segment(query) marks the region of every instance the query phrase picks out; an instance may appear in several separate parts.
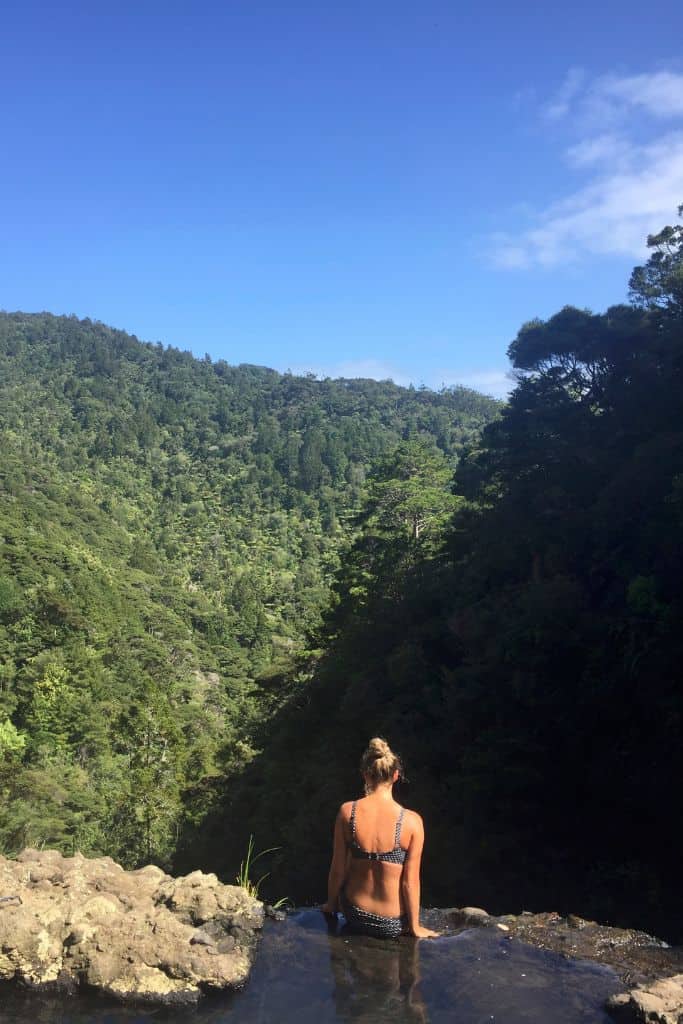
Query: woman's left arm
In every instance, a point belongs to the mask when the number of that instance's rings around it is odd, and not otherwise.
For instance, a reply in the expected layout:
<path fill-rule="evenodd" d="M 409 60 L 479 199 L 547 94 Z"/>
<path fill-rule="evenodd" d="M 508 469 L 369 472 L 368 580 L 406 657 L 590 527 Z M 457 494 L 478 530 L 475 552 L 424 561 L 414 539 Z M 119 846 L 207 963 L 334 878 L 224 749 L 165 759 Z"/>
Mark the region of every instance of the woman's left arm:
<path fill-rule="evenodd" d="M 346 875 L 347 851 L 344 829 L 343 807 L 341 807 L 336 818 L 334 831 L 333 854 L 328 879 L 328 895 L 327 900 L 321 908 L 324 913 L 335 914 L 339 909 L 339 894 Z"/>

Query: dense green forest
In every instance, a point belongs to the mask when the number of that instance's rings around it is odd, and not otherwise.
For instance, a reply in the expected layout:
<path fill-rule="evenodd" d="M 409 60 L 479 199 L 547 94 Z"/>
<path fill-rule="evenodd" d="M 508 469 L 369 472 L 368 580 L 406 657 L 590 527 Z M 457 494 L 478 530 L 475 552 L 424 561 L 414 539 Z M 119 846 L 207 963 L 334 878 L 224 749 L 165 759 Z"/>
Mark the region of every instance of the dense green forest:
<path fill-rule="evenodd" d="M 206 360 L 144 343 L 96 323 L 46 315 L 4 314 L 0 319 L 2 534 L 0 587 L 0 845 L 10 853 L 27 844 L 110 853 L 129 865 L 152 858 L 179 870 L 201 866 L 232 877 L 253 833 L 258 847 L 280 846 L 265 865 L 271 896 L 322 900 L 335 808 L 358 790 L 357 760 L 370 734 L 385 735 L 404 756 L 407 776 L 398 798 L 424 815 L 427 833 L 424 879 L 427 902 L 571 911 L 681 937 L 680 781 L 683 776 L 683 388 L 683 228 L 669 227 L 650 240 L 652 257 L 631 275 L 631 302 L 598 314 L 567 307 L 547 320 L 525 323 L 508 349 L 518 383 L 505 407 L 463 388 L 436 393 L 369 381 L 321 381 Z"/>
<path fill-rule="evenodd" d="M 338 602 L 325 615 L 318 655 L 307 659 L 308 684 L 291 695 L 255 740 L 261 751 L 224 792 L 199 835 L 181 838 L 181 864 L 197 861 L 225 870 L 254 831 L 263 845 L 281 845 L 271 864 L 274 891 L 314 900 L 323 899 L 332 823 L 338 804 L 358 792 L 357 758 L 371 734 L 385 735 L 404 756 L 408 777 L 397 798 L 422 812 L 426 822 L 425 899 L 441 905 L 480 904 L 492 910 L 555 909 L 648 928 L 681 940 L 681 787 L 683 756 L 683 228 L 671 226 L 649 241 L 653 256 L 631 276 L 631 302 L 598 315 L 571 307 L 524 325 L 508 350 L 519 381 L 503 413 L 474 438 L 455 475 L 455 509 L 428 542 L 397 528 L 383 495 L 382 473 L 365 497 L 364 524 L 337 575 Z M 404 489 L 398 496 L 406 508 L 412 498 Z M 397 468 L 385 465 L 385 482 Z"/>
<path fill-rule="evenodd" d="M 438 467 L 428 519 L 442 519 L 452 498 L 448 489 L 457 454 L 498 411 L 499 403 L 463 388 L 436 393 L 367 380 L 315 380 L 248 365 L 235 367 L 139 340 L 99 324 L 60 316 L 0 313 L 0 849 L 12 853 L 28 845 L 110 854 L 129 866 L 152 859 L 171 866 L 179 835 L 192 834 L 225 785 L 256 756 L 255 734 L 305 676 L 301 669 L 334 596 L 332 583 L 358 530 L 371 470 L 403 443 L 415 447 Z"/>

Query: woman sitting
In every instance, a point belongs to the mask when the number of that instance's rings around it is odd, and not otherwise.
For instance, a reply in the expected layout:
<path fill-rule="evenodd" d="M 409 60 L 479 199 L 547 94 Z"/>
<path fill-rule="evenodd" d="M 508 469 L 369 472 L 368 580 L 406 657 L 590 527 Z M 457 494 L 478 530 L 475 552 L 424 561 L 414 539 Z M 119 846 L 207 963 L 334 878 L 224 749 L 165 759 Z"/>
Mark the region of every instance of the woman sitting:
<path fill-rule="evenodd" d="M 324 913 L 336 914 L 340 909 L 353 930 L 377 937 L 396 937 L 404 932 L 419 938 L 436 937 L 437 933 L 421 926 L 419 921 L 420 899 L 420 868 L 424 839 L 423 823 L 419 815 L 400 806 L 393 800 L 393 786 L 401 776 L 401 763 L 384 739 L 374 737 L 363 755 L 360 766 L 366 794 L 364 798 L 342 804 L 335 821 L 333 855 L 328 882 L 328 898 L 322 909 Z"/>

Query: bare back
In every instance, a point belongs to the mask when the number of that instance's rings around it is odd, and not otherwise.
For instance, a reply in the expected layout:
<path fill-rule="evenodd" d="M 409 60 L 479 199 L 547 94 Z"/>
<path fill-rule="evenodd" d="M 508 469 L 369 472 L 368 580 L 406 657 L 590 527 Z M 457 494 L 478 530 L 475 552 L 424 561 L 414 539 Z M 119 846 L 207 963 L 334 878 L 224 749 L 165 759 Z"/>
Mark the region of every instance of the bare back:
<path fill-rule="evenodd" d="M 386 916 L 400 916 L 404 911 L 401 898 L 401 879 L 406 865 L 391 857 L 395 850 L 400 851 L 407 864 L 410 854 L 410 847 L 417 817 L 413 812 L 405 810 L 392 799 L 379 798 L 371 795 L 360 800 L 343 804 L 339 812 L 343 821 L 347 848 L 346 871 L 344 887 L 346 898 L 351 902 L 371 912 Z"/>

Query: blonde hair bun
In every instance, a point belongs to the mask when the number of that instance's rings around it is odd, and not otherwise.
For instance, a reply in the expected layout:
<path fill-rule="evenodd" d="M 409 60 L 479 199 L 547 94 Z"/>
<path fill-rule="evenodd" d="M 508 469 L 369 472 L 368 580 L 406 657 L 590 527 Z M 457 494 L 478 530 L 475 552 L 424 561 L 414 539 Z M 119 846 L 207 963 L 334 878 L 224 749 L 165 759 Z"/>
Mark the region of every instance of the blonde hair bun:
<path fill-rule="evenodd" d="M 372 753 L 377 757 L 384 757 L 392 753 L 390 746 L 382 737 L 374 737 L 369 741 L 368 748 L 368 753 Z"/>
<path fill-rule="evenodd" d="M 369 742 L 368 746 L 361 759 L 360 771 L 364 780 L 366 793 L 371 792 L 379 785 L 393 780 L 394 773 L 398 770 L 400 776 L 402 769 L 400 758 L 393 752 L 386 740 L 380 737 L 374 737 Z"/>

